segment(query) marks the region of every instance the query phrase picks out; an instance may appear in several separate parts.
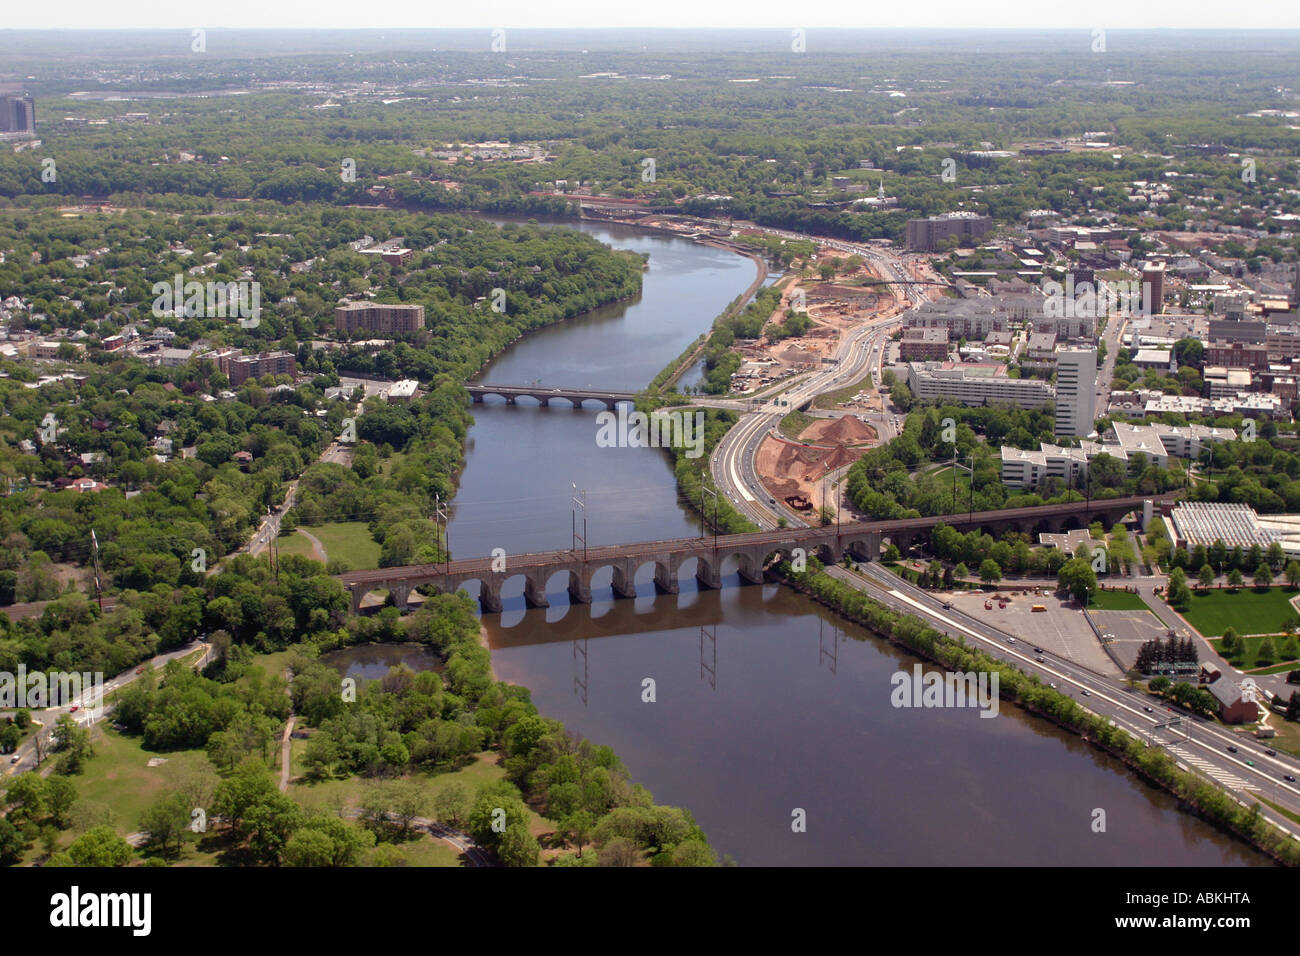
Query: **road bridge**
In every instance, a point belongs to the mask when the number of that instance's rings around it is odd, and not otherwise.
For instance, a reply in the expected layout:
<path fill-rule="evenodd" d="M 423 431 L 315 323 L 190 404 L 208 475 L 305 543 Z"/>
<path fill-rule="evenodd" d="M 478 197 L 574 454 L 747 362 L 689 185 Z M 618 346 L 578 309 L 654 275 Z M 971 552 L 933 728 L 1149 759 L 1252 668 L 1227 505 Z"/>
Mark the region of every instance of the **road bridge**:
<path fill-rule="evenodd" d="M 696 579 L 705 587 L 721 587 L 723 563 L 736 557 L 742 581 L 759 584 L 774 559 L 794 560 L 797 548 L 827 564 L 837 564 L 848 554 L 861 561 L 878 561 L 885 539 L 905 553 L 915 543 L 928 538 L 935 524 L 941 521 L 962 531 L 981 529 L 996 533 L 1010 528 L 1031 533 L 1064 531 L 1101 520 L 1107 527 L 1150 500 L 1157 505 L 1175 501 L 1176 494 L 1157 497 L 1129 497 L 922 518 L 858 522 L 814 528 L 781 528 L 769 531 L 570 549 L 515 555 L 463 559 L 442 563 L 347 572 L 336 577 L 350 591 L 354 614 L 368 593 L 386 589 L 397 607 L 405 609 L 412 590 L 422 586 L 440 593 L 454 593 L 471 580 L 479 583 L 479 600 L 485 613 L 502 611 L 501 586 L 514 577 L 523 576 L 525 601 L 529 607 L 548 607 L 547 585 L 556 574 L 563 574 L 572 603 L 591 603 L 593 577 L 604 568 L 612 569 L 611 587 L 616 597 L 636 597 L 636 572 L 651 564 L 658 593 L 677 593 L 679 570 L 693 559 Z"/>
<path fill-rule="evenodd" d="M 637 397 L 637 393 L 569 388 L 546 388 L 538 386 L 526 386 L 475 384 L 465 384 L 466 388 L 475 403 L 481 403 L 486 395 L 496 395 L 505 399 L 508 404 L 515 404 L 518 397 L 529 397 L 538 401 L 540 405 L 547 406 L 552 400 L 559 399 L 567 400 L 576 408 L 581 408 L 586 401 L 599 401 L 609 409 L 614 410 L 620 402 L 633 403 Z"/>

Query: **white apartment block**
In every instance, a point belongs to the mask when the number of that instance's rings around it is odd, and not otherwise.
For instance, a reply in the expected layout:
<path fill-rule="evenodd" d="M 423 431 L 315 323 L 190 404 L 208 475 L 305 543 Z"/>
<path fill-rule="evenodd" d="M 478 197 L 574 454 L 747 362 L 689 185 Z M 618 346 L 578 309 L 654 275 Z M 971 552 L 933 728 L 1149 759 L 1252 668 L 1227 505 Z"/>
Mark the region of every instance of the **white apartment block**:
<path fill-rule="evenodd" d="M 1092 433 L 1094 428 L 1097 375 L 1097 352 L 1093 349 L 1081 349 L 1061 348 L 1055 353 L 1057 364 L 1055 423 L 1054 433 L 1059 436 L 1083 437 Z"/>

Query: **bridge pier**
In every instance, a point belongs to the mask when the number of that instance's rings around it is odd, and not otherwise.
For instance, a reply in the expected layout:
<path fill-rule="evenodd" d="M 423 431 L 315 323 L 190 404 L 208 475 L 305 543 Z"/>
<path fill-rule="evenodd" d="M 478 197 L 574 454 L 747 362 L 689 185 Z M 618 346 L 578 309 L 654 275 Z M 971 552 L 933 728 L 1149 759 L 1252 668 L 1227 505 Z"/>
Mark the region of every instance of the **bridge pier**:
<path fill-rule="evenodd" d="M 541 407 L 548 407 L 550 400 L 548 396 L 541 396 L 537 398 L 537 399 Z"/>
<path fill-rule="evenodd" d="M 480 594 L 479 598 L 483 613 L 502 613 L 503 607 L 500 592 L 500 582 L 493 579 L 481 580 Z"/>
<path fill-rule="evenodd" d="M 870 532 L 862 539 L 853 542 L 849 545 L 848 549 L 855 559 L 865 562 L 871 562 L 878 561 L 880 557 L 882 536 L 879 532 Z"/>
<path fill-rule="evenodd" d="M 697 581 L 702 588 L 719 589 L 722 585 L 722 576 L 720 572 L 720 565 L 709 565 L 701 558 L 697 563 L 696 577 Z"/>
<path fill-rule="evenodd" d="M 679 594 L 679 584 L 674 569 L 657 563 L 654 580 L 657 593 L 664 594 Z"/>
<path fill-rule="evenodd" d="M 748 584 L 762 584 L 764 579 L 764 570 L 762 564 L 764 556 L 753 554 L 742 554 L 738 568 L 738 573 L 742 582 Z"/>
<path fill-rule="evenodd" d="M 363 586 L 358 585 L 350 589 L 351 605 L 351 614 L 355 617 L 359 612 L 361 604 L 366 592 Z"/>
<path fill-rule="evenodd" d="M 568 592 L 571 604 L 591 604 L 593 600 L 592 591 L 589 583 L 581 582 L 574 575 L 571 580 L 568 586 Z"/>
<path fill-rule="evenodd" d="M 524 596 L 527 608 L 545 608 L 550 606 L 545 589 L 546 583 L 544 579 L 540 580 L 529 577 L 525 580 Z"/>
<path fill-rule="evenodd" d="M 617 598 L 634 599 L 636 595 L 636 587 L 633 573 L 629 573 L 627 569 L 621 566 L 614 566 L 613 571 L 611 585 L 613 593 Z"/>
<path fill-rule="evenodd" d="M 396 607 L 400 610 L 406 609 L 410 589 L 407 584 L 400 582 L 395 582 L 390 587 L 390 594 Z"/>

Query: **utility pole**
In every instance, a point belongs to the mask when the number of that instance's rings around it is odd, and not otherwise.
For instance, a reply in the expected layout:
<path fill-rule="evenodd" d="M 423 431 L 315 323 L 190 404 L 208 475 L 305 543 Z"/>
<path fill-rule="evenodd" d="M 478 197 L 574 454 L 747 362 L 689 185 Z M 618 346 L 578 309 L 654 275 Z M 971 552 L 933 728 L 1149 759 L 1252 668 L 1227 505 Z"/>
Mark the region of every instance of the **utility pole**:
<path fill-rule="evenodd" d="M 586 494 L 585 489 L 579 490 L 574 482 L 570 482 L 574 493 L 571 500 L 572 541 L 571 548 L 576 554 L 578 541 L 582 541 L 582 552 L 584 563 L 587 559 L 587 527 Z M 583 531 L 580 537 L 577 531 L 577 508 L 581 508 L 583 516 Z"/>
<path fill-rule="evenodd" d="M 716 489 L 707 487 L 701 482 L 701 517 L 703 522 L 705 518 L 703 499 L 706 493 L 712 496 L 714 507 L 714 515 L 712 524 L 713 536 L 713 543 L 716 548 L 717 543 L 718 526 L 718 497 Z M 703 538 L 703 525 L 702 523 L 701 534 Z"/>
<path fill-rule="evenodd" d="M 449 573 L 449 548 L 447 540 L 447 527 L 448 517 L 439 493 L 435 491 L 435 522 L 441 538 L 440 547 L 443 557 L 444 573 Z"/>
<path fill-rule="evenodd" d="M 94 567 L 94 584 L 96 593 L 96 597 L 99 608 L 102 614 L 103 608 L 103 603 L 101 583 L 101 569 L 99 557 L 99 551 L 97 539 L 95 532 L 92 527 L 91 531 L 93 559 Z"/>

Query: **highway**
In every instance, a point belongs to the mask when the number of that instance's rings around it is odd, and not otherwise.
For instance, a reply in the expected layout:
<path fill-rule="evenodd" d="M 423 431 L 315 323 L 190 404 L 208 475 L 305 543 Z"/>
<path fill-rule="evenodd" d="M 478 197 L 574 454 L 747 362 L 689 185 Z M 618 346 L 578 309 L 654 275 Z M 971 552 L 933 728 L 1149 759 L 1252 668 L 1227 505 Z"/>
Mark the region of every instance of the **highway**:
<path fill-rule="evenodd" d="M 1161 704 L 1157 699 L 1129 688 L 1122 680 L 1106 677 L 1051 653 L 1039 650 L 1021 638 L 955 608 L 945 608 L 942 599 L 913 585 L 878 564 L 866 564 L 857 573 L 840 567 L 828 568 L 828 573 L 861 589 L 896 611 L 921 617 L 952 636 L 961 635 L 971 644 L 1058 688 L 1088 710 L 1104 718 L 1152 746 L 1164 747 L 1184 769 L 1190 770 L 1222 787 L 1240 801 L 1244 792 L 1254 793 L 1293 812 L 1300 812 L 1300 784 L 1283 779 L 1287 775 L 1300 779 L 1300 760 L 1285 754 L 1271 755 L 1264 752 L 1268 745 L 1233 733 L 1208 720 Z M 1262 814 L 1280 828 L 1296 836 L 1297 825 L 1265 806 Z M 1159 728 L 1155 727 L 1175 717 L 1182 718 L 1178 726 Z"/>
<path fill-rule="evenodd" d="M 758 447 L 784 416 L 817 396 L 859 382 L 870 371 L 879 383 L 882 363 L 891 333 L 898 323 L 895 319 L 865 325 L 845 335 L 836 351 L 833 364 L 802 379 L 788 389 L 771 394 L 759 408 L 743 416 L 718 445 L 710 463 L 715 484 L 739 512 L 763 529 L 775 528 L 783 517 L 790 526 L 804 526 L 808 524 L 804 517 L 771 497 L 760 481 L 754 463 Z M 913 284 L 897 261 L 876 249 L 830 240 L 814 239 L 848 255 L 858 254 L 875 265 L 898 302 L 913 299 Z M 778 230 L 766 230 L 772 234 L 797 239 L 813 238 Z M 882 442 L 891 438 L 887 421 L 879 425 Z"/>

